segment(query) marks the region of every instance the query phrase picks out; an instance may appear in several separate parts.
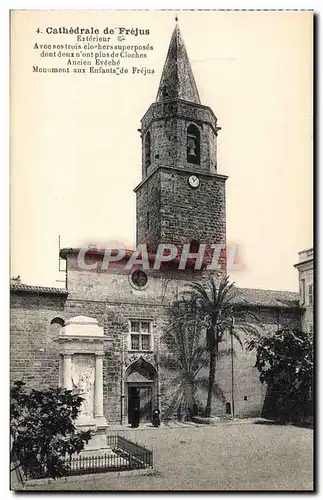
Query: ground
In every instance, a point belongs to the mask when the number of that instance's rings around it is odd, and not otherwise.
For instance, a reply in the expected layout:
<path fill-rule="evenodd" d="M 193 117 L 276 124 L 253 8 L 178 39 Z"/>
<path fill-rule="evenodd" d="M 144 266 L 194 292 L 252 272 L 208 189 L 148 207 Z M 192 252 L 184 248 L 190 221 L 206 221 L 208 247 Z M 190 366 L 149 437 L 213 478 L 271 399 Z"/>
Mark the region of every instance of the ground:
<path fill-rule="evenodd" d="M 46 486 L 46 490 L 221 490 L 312 490 L 313 456 L 313 430 L 306 428 L 302 428 L 290 425 L 274 425 L 267 422 L 257 423 L 253 421 L 237 421 L 208 426 L 184 425 L 173 423 L 168 427 L 164 425 L 158 429 L 148 426 L 137 429 L 116 430 L 114 431 L 153 450 L 154 456 L 154 464 L 158 473 L 150 476 L 136 476 L 112 477 L 109 473 L 99 477 L 92 475 L 90 479 L 81 481 L 77 478 L 67 481 L 58 480 Z"/>

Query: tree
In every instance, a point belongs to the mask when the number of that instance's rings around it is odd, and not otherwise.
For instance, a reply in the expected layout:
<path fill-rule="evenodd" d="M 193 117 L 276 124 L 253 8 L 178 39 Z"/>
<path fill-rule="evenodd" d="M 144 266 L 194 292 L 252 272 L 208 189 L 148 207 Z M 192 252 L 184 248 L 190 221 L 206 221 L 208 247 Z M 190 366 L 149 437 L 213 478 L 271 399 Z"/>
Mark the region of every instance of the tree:
<path fill-rule="evenodd" d="M 189 284 L 189 288 L 186 294 L 187 298 L 188 310 L 194 308 L 206 329 L 206 345 L 209 355 L 208 395 L 205 410 L 205 417 L 210 417 L 212 408 L 212 398 L 214 394 L 214 390 L 216 367 L 216 362 L 219 355 L 219 345 L 225 338 L 226 332 L 237 340 L 243 349 L 243 345 L 235 326 L 241 331 L 248 333 L 253 333 L 257 331 L 248 321 L 248 315 L 242 305 L 241 301 L 236 301 L 237 293 L 233 283 L 229 283 L 229 277 L 221 279 L 218 286 L 216 277 L 207 277 L 203 283 L 196 282 Z"/>
<path fill-rule="evenodd" d="M 45 391 L 39 391 L 34 389 L 26 390 L 24 381 L 16 381 L 11 388 L 10 401 L 10 429 L 12 445 L 11 454 L 11 461 L 16 469 L 20 465 L 30 478 L 47 477 L 57 477 L 63 475 L 68 469 L 65 463 L 66 456 L 70 456 L 75 453 L 79 453 L 90 439 L 91 435 L 90 431 L 77 431 L 74 422 L 79 413 L 83 398 L 69 390 L 61 388 L 56 388 Z"/>
<path fill-rule="evenodd" d="M 312 400 L 313 354 L 313 335 L 299 330 L 282 329 L 277 331 L 273 336 L 262 335 L 254 336 L 248 343 L 248 350 L 256 349 L 256 360 L 255 367 L 257 367 L 260 373 L 260 381 L 267 384 L 272 394 L 275 394 L 275 401 L 271 401 L 271 406 L 275 406 L 277 411 L 276 416 L 281 420 L 299 420 L 303 417 L 308 416 L 312 411 Z"/>
<path fill-rule="evenodd" d="M 199 405 L 198 403 L 197 390 L 200 388 L 207 388 L 208 377 L 203 376 L 202 369 L 207 366 L 208 360 L 208 353 L 205 343 L 201 342 L 201 335 L 202 331 L 199 319 L 193 309 L 189 310 L 184 296 L 171 305 L 169 309 L 170 321 L 169 327 L 163 337 L 163 342 L 166 348 L 166 350 L 160 354 L 159 361 L 160 365 L 171 375 L 168 381 L 168 386 L 173 389 L 167 410 L 168 414 L 176 412 L 178 416 L 181 420 L 186 420 L 196 413 L 196 409 Z M 220 397 L 224 400 L 224 396 L 220 388 L 215 384 L 213 389 L 215 396 Z"/>

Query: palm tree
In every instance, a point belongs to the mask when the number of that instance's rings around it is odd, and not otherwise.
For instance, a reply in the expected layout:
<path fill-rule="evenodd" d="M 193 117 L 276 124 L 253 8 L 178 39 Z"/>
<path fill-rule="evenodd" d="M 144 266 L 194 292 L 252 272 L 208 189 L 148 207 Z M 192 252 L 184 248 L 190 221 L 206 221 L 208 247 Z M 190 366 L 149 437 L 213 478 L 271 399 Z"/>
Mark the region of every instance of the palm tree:
<path fill-rule="evenodd" d="M 178 416 L 184 421 L 193 414 L 195 409 L 198 404 L 197 391 L 200 388 L 207 388 L 208 382 L 208 377 L 203 376 L 202 369 L 206 367 L 208 363 L 208 352 L 207 348 L 202 340 L 202 330 L 199 317 L 195 312 L 193 307 L 189 307 L 184 297 L 171 305 L 170 310 L 171 319 L 169 327 L 163 337 L 163 340 L 166 350 L 160 354 L 160 364 L 171 376 L 168 382 L 169 387 L 173 389 L 167 410 L 169 414 L 176 411 Z M 213 384 L 213 394 L 224 401 L 224 395 L 220 388 L 217 384 Z"/>
<path fill-rule="evenodd" d="M 216 364 L 219 353 L 219 344 L 224 340 L 226 331 L 238 341 L 242 348 L 244 348 L 239 335 L 233 326 L 233 320 L 240 330 L 249 333 L 257 329 L 247 322 L 246 312 L 236 300 L 236 291 L 234 287 L 234 283 L 229 283 L 229 277 L 221 279 L 218 286 L 215 277 L 208 277 L 204 282 L 200 283 L 196 282 L 189 284 L 189 290 L 186 291 L 186 305 L 188 309 L 196 311 L 206 330 L 206 347 L 209 357 L 208 395 L 205 410 L 205 417 L 210 417 L 212 406 L 212 398 L 214 394 Z"/>

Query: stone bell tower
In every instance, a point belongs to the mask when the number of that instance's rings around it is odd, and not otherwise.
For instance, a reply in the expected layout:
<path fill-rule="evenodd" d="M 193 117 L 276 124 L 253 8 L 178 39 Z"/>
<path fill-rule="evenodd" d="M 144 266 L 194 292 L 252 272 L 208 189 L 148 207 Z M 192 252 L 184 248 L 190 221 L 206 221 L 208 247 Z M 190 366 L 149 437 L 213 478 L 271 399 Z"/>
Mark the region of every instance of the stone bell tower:
<path fill-rule="evenodd" d="M 219 129 L 216 116 L 210 108 L 201 104 L 198 91 L 180 30 L 176 23 L 171 39 L 155 102 L 148 109 L 141 121 L 142 153 L 142 181 L 135 189 L 137 200 L 137 243 L 147 243 L 153 252 L 159 243 L 173 243 L 179 245 L 190 243 L 220 244 L 226 246 L 225 183 L 227 177 L 217 173 L 217 137 Z"/>

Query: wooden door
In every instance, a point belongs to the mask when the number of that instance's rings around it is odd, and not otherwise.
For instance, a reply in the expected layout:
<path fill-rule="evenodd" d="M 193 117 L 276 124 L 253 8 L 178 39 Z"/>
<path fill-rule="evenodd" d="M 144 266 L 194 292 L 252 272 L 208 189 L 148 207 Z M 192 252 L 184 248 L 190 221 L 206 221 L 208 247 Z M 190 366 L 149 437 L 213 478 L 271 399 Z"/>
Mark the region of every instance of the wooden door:
<path fill-rule="evenodd" d="M 146 422 L 150 422 L 152 417 L 152 389 L 151 385 L 149 386 L 142 386 L 140 389 L 140 403 L 141 417 L 141 421 Z"/>

